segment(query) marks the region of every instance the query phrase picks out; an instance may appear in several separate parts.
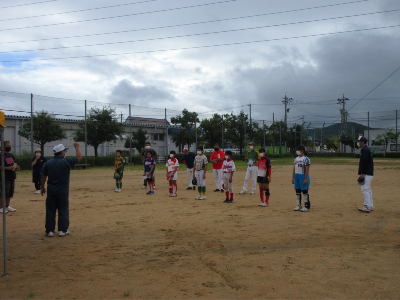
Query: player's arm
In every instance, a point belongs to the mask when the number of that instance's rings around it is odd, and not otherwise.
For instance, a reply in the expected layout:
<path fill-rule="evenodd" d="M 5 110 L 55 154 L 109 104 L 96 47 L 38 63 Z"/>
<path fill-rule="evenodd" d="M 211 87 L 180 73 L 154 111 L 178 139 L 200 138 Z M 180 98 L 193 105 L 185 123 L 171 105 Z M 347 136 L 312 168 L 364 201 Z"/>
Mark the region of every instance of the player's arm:
<path fill-rule="evenodd" d="M 292 184 L 294 184 L 295 170 L 295 164 L 293 167 L 292 180 Z"/>
<path fill-rule="evenodd" d="M 229 180 L 230 184 L 232 182 L 234 171 L 231 171 L 231 174 Z"/>
<path fill-rule="evenodd" d="M 41 193 L 42 197 L 44 195 L 46 191 L 45 189 L 45 185 L 47 177 L 48 176 L 43 176 L 42 174 L 41 181 Z"/>
<path fill-rule="evenodd" d="M 206 179 L 207 165 L 206 163 L 204 167 L 203 179 Z"/>
<path fill-rule="evenodd" d="M 220 158 L 216 159 L 216 161 L 224 161 L 225 159 L 225 155 L 224 152 L 221 156 L 220 154 Z"/>
<path fill-rule="evenodd" d="M 308 180 L 307 180 L 308 178 L 310 165 L 306 165 L 305 167 L 306 171 L 305 172 L 305 176 L 303 184 L 306 185 Z"/>
<path fill-rule="evenodd" d="M 154 163 L 151 167 L 150 171 L 149 172 L 149 176 L 151 174 L 154 169 L 155 165 Z"/>

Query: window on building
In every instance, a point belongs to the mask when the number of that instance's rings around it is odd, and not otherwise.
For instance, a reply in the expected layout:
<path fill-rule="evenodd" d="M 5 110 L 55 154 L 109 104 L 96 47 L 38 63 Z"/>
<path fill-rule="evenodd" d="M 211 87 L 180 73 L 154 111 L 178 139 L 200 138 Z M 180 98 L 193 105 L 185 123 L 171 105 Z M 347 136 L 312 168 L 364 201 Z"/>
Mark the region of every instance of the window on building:
<path fill-rule="evenodd" d="M 158 134 L 154 134 L 153 139 L 156 141 L 164 141 L 164 134 L 156 133 Z"/>

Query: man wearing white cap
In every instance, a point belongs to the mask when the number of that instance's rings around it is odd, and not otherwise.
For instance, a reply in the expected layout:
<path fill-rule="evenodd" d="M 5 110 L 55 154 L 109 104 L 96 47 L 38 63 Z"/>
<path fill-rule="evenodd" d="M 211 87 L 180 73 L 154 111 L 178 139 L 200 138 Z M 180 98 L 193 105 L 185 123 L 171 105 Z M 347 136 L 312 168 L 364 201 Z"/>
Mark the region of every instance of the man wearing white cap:
<path fill-rule="evenodd" d="M 184 154 L 182 156 L 181 161 L 185 164 L 187 168 L 188 186 L 187 190 L 191 190 L 193 188 L 194 191 L 196 188 L 192 183 L 193 173 L 194 167 L 194 163 L 196 155 L 192 152 L 189 152 L 188 148 L 184 148 L 183 150 Z"/>
<path fill-rule="evenodd" d="M 68 235 L 70 232 L 68 231 L 69 223 L 69 192 L 70 168 L 82 160 L 82 155 L 79 148 L 79 144 L 75 141 L 74 145 L 77 157 L 73 158 L 65 158 L 68 148 L 65 148 L 61 143 L 53 148 L 54 154 L 54 158 L 47 162 L 44 166 L 41 173 L 42 176 L 41 181 L 41 195 L 46 194 L 45 186 L 46 178 L 48 177 L 46 205 L 46 235 L 52 237 L 54 234 L 56 222 L 56 212 L 58 209 L 58 231 L 60 237 Z"/>

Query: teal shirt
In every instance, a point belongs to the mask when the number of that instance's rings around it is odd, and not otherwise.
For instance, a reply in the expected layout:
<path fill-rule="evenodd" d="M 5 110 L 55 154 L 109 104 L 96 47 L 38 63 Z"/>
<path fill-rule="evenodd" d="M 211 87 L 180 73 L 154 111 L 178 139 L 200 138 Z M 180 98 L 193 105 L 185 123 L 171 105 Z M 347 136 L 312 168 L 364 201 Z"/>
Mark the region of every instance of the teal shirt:
<path fill-rule="evenodd" d="M 254 163 L 252 164 L 256 166 L 258 165 L 259 153 L 257 150 L 250 150 L 252 151 L 247 151 L 246 156 L 246 164 L 248 164 L 250 160 L 251 161 Z"/>

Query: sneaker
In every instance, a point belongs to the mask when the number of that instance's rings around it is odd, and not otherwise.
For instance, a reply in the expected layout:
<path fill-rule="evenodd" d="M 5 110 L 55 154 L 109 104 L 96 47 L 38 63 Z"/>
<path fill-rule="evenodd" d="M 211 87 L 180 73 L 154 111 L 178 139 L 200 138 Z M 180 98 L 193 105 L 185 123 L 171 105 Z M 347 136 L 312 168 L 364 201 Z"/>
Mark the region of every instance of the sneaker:
<path fill-rule="evenodd" d="M 227 202 L 229 203 L 233 203 L 233 199 L 231 199 Z"/>
<path fill-rule="evenodd" d="M 296 206 L 294 209 L 294 211 L 299 211 L 303 208 L 300 206 Z"/>
<path fill-rule="evenodd" d="M 260 202 L 259 206 L 262 206 L 264 202 Z"/>
<path fill-rule="evenodd" d="M 192 190 L 192 187 L 189 187 L 185 190 Z"/>
<path fill-rule="evenodd" d="M 265 202 L 262 202 L 261 205 L 262 207 L 266 207 L 269 205 Z"/>
<path fill-rule="evenodd" d="M 222 202 L 226 203 L 230 203 L 228 202 L 230 201 L 227 197 L 225 201 Z"/>
<path fill-rule="evenodd" d="M 206 200 L 206 196 L 202 196 L 202 199 L 200 200 Z"/>
<path fill-rule="evenodd" d="M 203 197 L 199 195 L 199 196 L 196 197 L 195 200 L 202 200 L 199 198 Z"/>
<path fill-rule="evenodd" d="M 154 191 L 151 191 L 151 195 L 154 195 Z"/>
<path fill-rule="evenodd" d="M 299 210 L 303 212 L 307 212 L 310 210 L 308 208 L 304 207 Z"/>
<path fill-rule="evenodd" d="M 2 215 L 3 211 L 3 208 L 0 208 L 0 212 Z M 7 209 L 5 209 L 5 213 L 8 213 Z"/>
<path fill-rule="evenodd" d="M 224 193 L 224 189 L 221 189 L 221 193 Z"/>
<path fill-rule="evenodd" d="M 46 232 L 46 236 L 51 237 L 55 236 L 54 235 L 53 231 L 48 231 L 50 232 Z"/>
<path fill-rule="evenodd" d="M 40 190 L 36 190 L 35 193 L 36 194 L 40 194 Z"/>
<path fill-rule="evenodd" d="M 219 192 L 221 190 L 219 189 L 215 189 L 214 192 Z"/>
<path fill-rule="evenodd" d="M 372 210 L 368 209 L 369 208 L 365 205 L 364 207 L 360 208 L 358 208 L 358 210 L 364 212 L 368 213 Z"/>
<path fill-rule="evenodd" d="M 177 197 L 177 194 L 171 194 L 171 197 Z"/>
<path fill-rule="evenodd" d="M 239 191 L 239 194 L 242 194 L 240 195 L 245 194 L 248 193 L 244 190 L 243 189 L 240 193 Z"/>
<path fill-rule="evenodd" d="M 149 191 L 145 194 L 147 195 L 151 195 L 151 191 Z"/>
<path fill-rule="evenodd" d="M 196 188 L 197 187 L 193 186 L 193 190 L 196 190 Z"/>
<path fill-rule="evenodd" d="M 115 192 L 119 192 L 119 188 L 118 187 L 115 191 Z"/>
<path fill-rule="evenodd" d="M 8 206 L 7 208 L 6 206 L 6 210 L 10 212 L 14 212 L 17 210 L 15 209 L 10 206 Z"/>
<path fill-rule="evenodd" d="M 143 187 L 142 185 L 142 189 L 146 188 L 148 187 L 144 185 Z"/>
<path fill-rule="evenodd" d="M 60 231 L 59 233 L 59 237 L 62 237 L 70 234 L 70 232 L 68 231 Z"/>
<path fill-rule="evenodd" d="M 249 193 L 251 194 L 255 194 L 255 191 L 253 190 Z"/>

